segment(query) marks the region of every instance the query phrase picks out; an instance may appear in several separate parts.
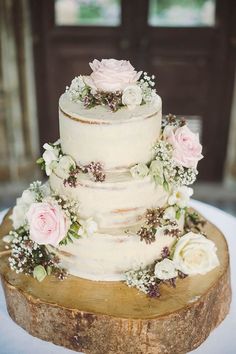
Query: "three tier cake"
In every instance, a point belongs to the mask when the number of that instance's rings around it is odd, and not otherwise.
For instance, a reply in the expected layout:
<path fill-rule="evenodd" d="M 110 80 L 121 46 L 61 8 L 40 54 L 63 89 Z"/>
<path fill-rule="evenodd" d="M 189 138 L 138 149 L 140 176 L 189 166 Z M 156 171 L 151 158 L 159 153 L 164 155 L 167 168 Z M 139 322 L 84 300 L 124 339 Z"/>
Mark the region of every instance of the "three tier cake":
<path fill-rule="evenodd" d="M 44 153 L 38 162 L 49 177 L 48 183 L 34 182 L 18 199 L 11 216 L 13 228 L 3 239 L 9 252 L 9 265 L 12 271 L 36 279 L 42 288 L 55 276 L 61 280 L 61 288 L 70 279 L 80 282 L 89 281 L 96 286 L 106 286 L 127 285 L 127 291 L 136 291 L 136 296 L 144 296 L 147 301 L 159 301 L 162 297 L 162 288 L 176 289 L 189 278 L 204 277 L 207 273 L 211 274 L 222 266 L 217 242 L 205 232 L 205 221 L 194 211 L 187 207 L 193 191 L 190 185 L 196 180 L 198 163 L 202 158 L 202 147 L 197 133 L 191 131 L 184 119 L 178 119 L 172 114 L 162 118 L 162 102 L 155 89 L 154 76 L 150 76 L 145 72 L 137 72 L 128 61 L 111 59 L 93 60 L 90 64 L 92 71 L 91 76 L 77 76 L 59 99 L 59 115 L 60 139 L 54 143 L 44 143 Z M 156 352 L 138 345 L 133 352 L 115 347 L 106 353 L 159 353 L 158 344 L 154 345 Z M 162 353 L 177 353 L 170 344 Z M 101 349 L 87 348 L 89 353 L 103 353 Z M 87 347 L 83 344 L 78 350 Z"/>

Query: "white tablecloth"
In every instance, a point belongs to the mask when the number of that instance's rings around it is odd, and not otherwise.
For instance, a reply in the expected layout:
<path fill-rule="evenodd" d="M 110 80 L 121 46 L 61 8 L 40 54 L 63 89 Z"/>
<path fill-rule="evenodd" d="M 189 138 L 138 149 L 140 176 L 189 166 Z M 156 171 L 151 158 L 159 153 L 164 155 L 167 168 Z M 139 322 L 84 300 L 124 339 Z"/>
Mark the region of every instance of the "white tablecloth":
<path fill-rule="evenodd" d="M 215 329 L 205 342 L 200 347 L 191 353 L 198 354 L 236 354 L 236 302 L 234 298 L 236 291 L 236 218 L 218 209 L 203 203 L 196 201 L 192 201 L 192 205 L 208 219 L 216 225 L 225 235 L 229 245 L 231 260 L 231 273 L 233 296 L 230 313 L 217 329 Z M 7 312 L 3 292 L 0 285 L 0 354 L 67 354 L 74 352 L 72 351 L 38 339 L 31 336 L 12 321 Z M 0 215 L 0 222 L 5 213 L 3 211 Z"/>

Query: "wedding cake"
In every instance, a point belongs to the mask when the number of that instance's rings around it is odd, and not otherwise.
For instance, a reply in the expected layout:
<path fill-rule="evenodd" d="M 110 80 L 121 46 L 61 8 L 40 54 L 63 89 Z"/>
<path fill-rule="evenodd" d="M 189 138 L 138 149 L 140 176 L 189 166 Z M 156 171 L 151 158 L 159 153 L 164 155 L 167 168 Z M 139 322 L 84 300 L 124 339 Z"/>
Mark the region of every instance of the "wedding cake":
<path fill-rule="evenodd" d="M 128 286 L 134 286 L 150 296 L 160 296 L 159 285 L 167 281 L 173 285 L 176 279 L 198 274 L 205 274 L 219 265 L 216 245 L 199 231 L 202 222 L 197 214 L 188 210 L 188 203 L 193 191 L 189 186 L 196 180 L 198 161 L 202 159 L 202 149 L 198 134 L 191 131 L 184 120 L 171 115 L 162 118 L 162 102 L 155 89 L 154 75 L 150 76 L 145 72 L 137 72 L 127 60 L 103 59 L 102 61 L 94 60 L 90 65 L 92 72 L 90 76 L 76 76 L 59 99 L 59 115 L 60 139 L 54 143 L 44 144 L 45 151 L 38 162 L 49 177 L 48 183 L 35 182 L 18 198 L 12 214 L 14 230 L 4 239 L 13 246 L 9 261 L 12 270 L 32 275 L 41 282 L 48 274 L 54 274 L 63 280 L 68 274 L 95 281 L 125 281 Z"/>

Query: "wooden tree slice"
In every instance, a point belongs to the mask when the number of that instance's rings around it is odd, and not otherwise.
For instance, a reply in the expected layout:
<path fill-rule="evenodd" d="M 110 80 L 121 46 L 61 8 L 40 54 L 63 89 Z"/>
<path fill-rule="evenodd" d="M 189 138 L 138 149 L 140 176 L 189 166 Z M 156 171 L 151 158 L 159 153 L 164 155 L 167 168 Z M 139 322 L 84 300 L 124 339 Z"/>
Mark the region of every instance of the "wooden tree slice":
<path fill-rule="evenodd" d="M 161 286 L 161 297 L 157 299 L 151 299 L 134 289 L 128 287 L 121 282 L 94 282 L 71 276 L 63 281 L 58 280 L 53 277 L 48 277 L 41 283 L 29 276 L 17 274 L 9 269 L 7 255 L 0 256 L 0 269 L 8 311 L 13 320 L 31 334 L 37 337 L 71 349 L 89 354 L 131 353 L 138 354 L 175 354 L 188 352 L 199 346 L 216 326 L 224 319 L 229 310 L 231 295 L 229 267 L 229 258 L 226 240 L 220 231 L 213 225 L 207 222 L 205 229 L 208 235 L 216 244 L 220 261 L 220 266 L 203 276 L 188 277 L 183 280 L 178 280 L 176 290 L 166 285 Z M 1 237 L 6 235 L 12 226 L 7 216 L 0 229 L 0 252 L 6 249 Z"/>

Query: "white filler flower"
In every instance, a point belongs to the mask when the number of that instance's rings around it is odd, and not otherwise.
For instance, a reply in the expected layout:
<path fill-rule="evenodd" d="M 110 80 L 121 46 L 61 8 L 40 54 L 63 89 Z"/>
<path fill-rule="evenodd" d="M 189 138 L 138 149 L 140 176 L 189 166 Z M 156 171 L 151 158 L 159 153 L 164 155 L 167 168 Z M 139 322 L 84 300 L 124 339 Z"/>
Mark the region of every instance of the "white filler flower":
<path fill-rule="evenodd" d="M 142 91 L 140 87 L 136 85 L 130 85 L 125 88 L 122 95 L 122 104 L 127 106 L 128 108 L 132 110 L 133 109 L 137 106 L 139 106 L 142 102 Z"/>
<path fill-rule="evenodd" d="M 81 226 L 78 231 L 78 235 L 83 237 L 86 236 L 91 236 L 96 232 L 98 228 L 97 223 L 91 218 L 89 218 L 85 220 L 79 220 L 79 222 Z"/>
<path fill-rule="evenodd" d="M 143 178 L 147 176 L 149 172 L 149 170 L 145 163 L 140 163 L 134 166 L 130 169 L 130 172 L 133 178 L 137 179 L 138 178 Z"/>
<path fill-rule="evenodd" d="M 175 263 L 171 260 L 167 258 L 165 258 L 165 259 L 157 263 L 154 270 L 155 277 L 161 280 L 166 280 L 171 279 L 177 277 L 178 273 L 175 266 Z"/>
<path fill-rule="evenodd" d="M 56 168 L 58 160 L 59 152 L 59 151 L 57 147 L 54 147 L 46 143 L 42 146 L 44 147 L 45 151 L 42 156 L 45 162 L 45 168 L 47 176 L 50 176 L 53 170 Z"/>
<path fill-rule="evenodd" d="M 210 240 L 209 240 L 201 234 L 197 234 L 192 232 L 189 232 L 179 239 L 179 241 L 177 242 L 173 258 L 176 268 L 185 274 L 190 275 L 205 274 L 213 269 L 219 265 L 219 260 L 216 253 L 217 249 L 214 243 Z"/>
<path fill-rule="evenodd" d="M 171 205 L 176 205 L 181 208 L 185 208 L 188 205 L 190 198 L 193 194 L 193 189 L 185 186 L 181 186 L 181 187 L 174 189 L 168 200 L 168 204 Z"/>
<path fill-rule="evenodd" d="M 172 221 L 176 220 L 176 211 L 174 207 L 170 206 L 171 207 L 166 208 L 164 212 L 164 213 L 163 217 L 166 221 L 167 219 Z"/>
<path fill-rule="evenodd" d="M 75 169 L 76 168 L 76 164 L 72 157 L 69 156 L 69 155 L 65 155 L 61 157 L 58 163 L 58 165 L 56 171 L 60 173 L 58 174 L 63 177 L 68 177 L 71 169 Z"/>

